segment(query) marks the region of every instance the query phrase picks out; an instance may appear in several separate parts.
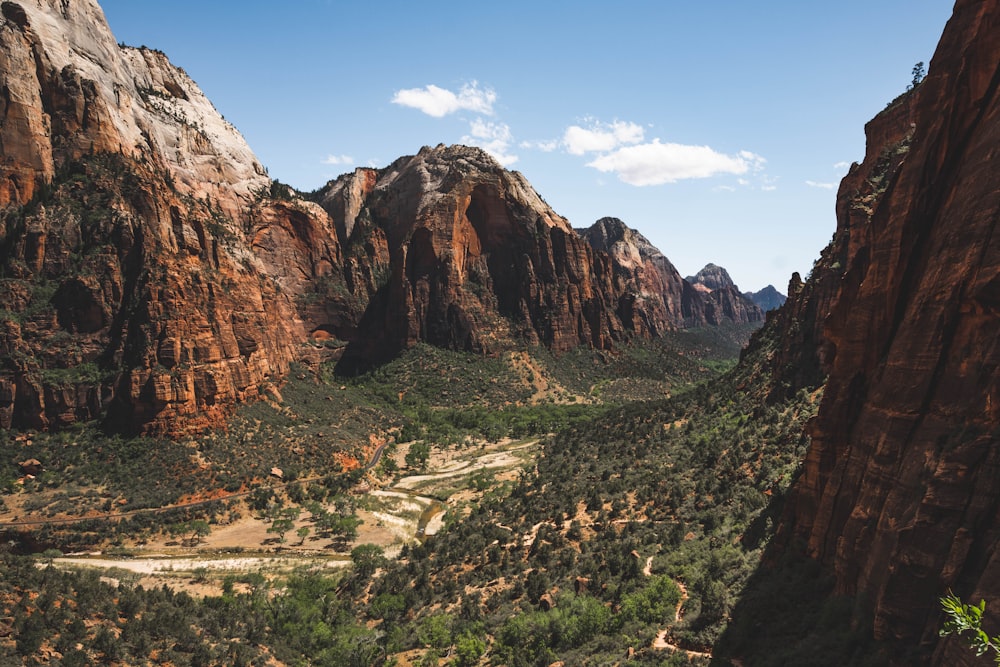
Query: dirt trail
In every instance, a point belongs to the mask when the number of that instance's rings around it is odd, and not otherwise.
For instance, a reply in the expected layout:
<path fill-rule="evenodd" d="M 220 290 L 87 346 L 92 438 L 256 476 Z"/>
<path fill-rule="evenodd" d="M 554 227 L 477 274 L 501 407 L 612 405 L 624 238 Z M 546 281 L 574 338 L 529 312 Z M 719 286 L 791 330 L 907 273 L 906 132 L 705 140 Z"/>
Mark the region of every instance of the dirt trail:
<path fill-rule="evenodd" d="M 574 395 L 553 378 L 547 377 L 546 372 L 528 352 L 512 352 L 510 356 L 511 366 L 520 373 L 525 382 L 534 389 L 534 393 L 528 400 L 528 404 L 536 404 L 551 399 L 558 403 L 569 403 L 568 397 L 573 396 L 577 402 L 586 402 L 588 397 Z"/>
<path fill-rule="evenodd" d="M 240 571 L 257 571 L 262 568 L 289 567 L 300 561 L 296 557 L 242 557 L 208 558 L 183 557 L 175 558 L 164 555 L 121 560 L 102 558 L 76 557 L 60 557 L 52 560 L 57 564 L 84 566 L 106 569 L 114 568 L 146 575 L 171 572 L 190 572 L 200 568 L 211 570 Z M 323 567 L 336 568 L 343 567 L 351 563 L 348 558 L 326 561 Z"/>
<path fill-rule="evenodd" d="M 652 647 L 655 650 L 668 650 L 674 652 L 683 652 L 690 658 L 700 657 L 701 658 L 712 658 L 711 652 L 704 652 L 689 650 L 667 641 L 669 629 L 663 629 L 658 633 L 653 642 Z M 682 618 L 682 611 L 684 603 L 688 598 L 688 594 L 686 588 L 682 582 L 676 581 L 675 582 L 681 592 L 681 597 L 677 604 L 675 611 L 675 624 L 680 622 Z"/>

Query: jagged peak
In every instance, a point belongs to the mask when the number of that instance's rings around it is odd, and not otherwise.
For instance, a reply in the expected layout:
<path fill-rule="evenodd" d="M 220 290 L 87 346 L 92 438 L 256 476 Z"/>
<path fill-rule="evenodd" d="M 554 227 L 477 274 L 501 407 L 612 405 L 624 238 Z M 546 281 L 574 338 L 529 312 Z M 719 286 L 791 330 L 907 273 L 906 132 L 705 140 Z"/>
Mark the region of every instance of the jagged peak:
<path fill-rule="evenodd" d="M 713 263 L 707 263 L 697 274 L 684 278 L 695 287 L 701 286 L 708 291 L 713 291 L 725 288 L 736 288 L 736 286 L 726 269 Z"/>

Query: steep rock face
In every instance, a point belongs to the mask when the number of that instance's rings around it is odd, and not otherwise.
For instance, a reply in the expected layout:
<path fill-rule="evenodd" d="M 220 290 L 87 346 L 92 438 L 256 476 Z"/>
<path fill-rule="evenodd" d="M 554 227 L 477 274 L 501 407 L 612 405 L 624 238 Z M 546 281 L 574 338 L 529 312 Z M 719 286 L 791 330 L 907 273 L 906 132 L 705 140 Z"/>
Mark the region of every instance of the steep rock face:
<path fill-rule="evenodd" d="M 686 277 L 686 280 L 700 290 L 709 292 L 721 289 L 734 287 L 735 283 L 731 278 L 726 269 L 713 263 L 709 263 L 693 276 Z"/>
<path fill-rule="evenodd" d="M 782 294 L 772 285 L 767 285 L 766 287 L 756 292 L 743 292 L 744 296 L 759 306 L 765 313 L 772 310 L 779 308 L 784 304 L 787 298 L 786 295 Z"/>
<path fill-rule="evenodd" d="M 602 218 L 589 228 L 576 230 L 596 250 L 610 254 L 626 286 L 626 295 L 630 302 L 639 306 L 630 309 L 620 308 L 621 313 L 633 311 L 643 314 L 649 321 L 667 322 L 670 328 L 711 326 L 727 323 L 741 324 L 763 321 L 763 313 L 742 297 L 723 268 L 710 265 L 724 276 L 725 284 L 720 284 L 716 292 L 699 282 L 681 278 L 673 264 L 643 236 L 616 218 Z M 658 333 L 656 327 L 646 327 L 654 333 Z M 633 327 L 642 330 L 639 322 Z"/>
<path fill-rule="evenodd" d="M 650 243 L 646 238 L 617 218 L 604 217 L 588 228 L 575 230 L 596 250 L 608 254 L 613 261 L 616 273 L 620 275 L 626 290 L 620 299 L 619 313 L 633 330 L 644 331 L 654 335 L 661 333 L 666 329 L 679 328 L 692 319 L 689 300 L 685 300 L 685 285 L 677 270 L 665 255 Z"/>
<path fill-rule="evenodd" d="M 270 179 L 238 132 L 221 117 L 191 79 L 157 51 L 118 46 L 95 0 L 5 0 L 0 8 L 0 427 L 47 428 L 102 416 L 115 429 L 172 433 L 214 426 L 240 402 L 254 399 L 296 359 L 311 361 L 346 347 L 344 369 L 382 361 L 417 341 L 486 353 L 524 341 L 562 350 L 581 344 L 603 348 L 632 336 L 653 336 L 675 327 L 720 322 L 727 318 L 677 275 L 670 263 L 643 239 L 638 257 L 595 249 L 546 204 L 520 174 L 505 171 L 482 151 L 458 146 L 429 148 L 380 170 L 358 169 L 306 199 Z"/>
<path fill-rule="evenodd" d="M 388 265 L 371 298 L 357 337 L 345 355 L 344 368 L 364 365 L 420 341 L 457 349 L 489 353 L 519 338 L 561 351 L 582 344 L 604 347 L 634 332 L 649 335 L 670 327 L 657 313 L 620 313 L 625 290 L 609 256 L 595 251 L 573 231 L 565 219 L 553 212 L 519 173 L 506 171 L 481 150 L 460 146 L 423 148 L 416 156 L 404 157 L 377 173 L 361 169 L 332 183 L 318 198 L 345 235 L 345 247 L 366 247 L 366 254 L 380 258 L 383 246 L 388 252 Z"/>
<path fill-rule="evenodd" d="M 741 293 L 724 268 L 710 263 L 695 275 L 685 278 L 686 282 L 690 284 L 694 291 L 702 295 L 704 305 L 701 310 L 703 319 L 707 324 L 716 325 L 724 322 L 743 323 L 760 322 L 764 320 L 763 309 Z M 697 313 L 696 308 L 691 309 Z"/>
<path fill-rule="evenodd" d="M 905 664 L 962 665 L 980 664 L 961 640 L 936 638 L 941 619 L 936 599 L 950 587 L 967 599 L 987 599 L 987 626 L 995 635 L 1000 597 L 1000 373 L 996 331 L 1000 330 L 1000 248 L 995 229 L 1000 216 L 1000 181 L 992 165 L 1000 147 L 1000 1 L 959 0 L 923 83 L 876 118 L 867 126 L 868 149 L 864 164 L 853 166 L 838 194 L 838 227 L 828 270 L 839 274 L 838 289 L 814 306 L 825 344 L 812 347 L 830 372 L 823 403 L 811 430 L 813 440 L 802 474 L 792 491 L 776 546 L 783 549 L 800 539 L 809 554 L 834 570 L 839 591 L 869 602 L 875 636 L 919 653 Z"/>
<path fill-rule="evenodd" d="M 0 202 L 5 208 L 0 236 L 0 304 L 0 427 L 54 427 L 102 415 L 120 429 L 158 431 L 195 429 L 216 423 L 236 402 L 255 398 L 270 380 L 285 373 L 308 328 L 296 312 L 297 296 L 307 282 L 331 272 L 341 257 L 331 220 L 319 207 L 279 196 L 240 134 L 220 116 L 189 77 L 158 52 L 118 46 L 94 0 L 2 2 L 0 26 Z"/>

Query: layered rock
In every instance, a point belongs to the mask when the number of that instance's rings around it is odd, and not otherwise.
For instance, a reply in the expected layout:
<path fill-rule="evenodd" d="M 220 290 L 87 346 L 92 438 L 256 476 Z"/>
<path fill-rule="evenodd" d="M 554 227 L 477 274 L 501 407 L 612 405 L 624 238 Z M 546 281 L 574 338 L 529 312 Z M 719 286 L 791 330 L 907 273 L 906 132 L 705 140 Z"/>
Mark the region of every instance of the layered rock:
<path fill-rule="evenodd" d="M 605 348 L 634 330 L 616 312 L 624 289 L 613 271 L 611 258 L 590 248 L 540 197 L 519 173 L 506 171 L 482 150 L 460 146 L 438 146 L 401 159 L 377 173 L 362 169 L 347 175 L 320 192 L 318 198 L 344 235 L 345 247 L 369 246 L 373 257 L 384 246 L 388 253 L 388 270 L 371 298 L 357 338 L 347 350 L 344 368 L 373 362 L 417 342 L 486 353 L 517 340 L 563 350 L 582 344 Z M 661 331 L 669 325 L 655 321 Z"/>
<path fill-rule="evenodd" d="M 868 148 L 864 163 L 852 167 L 838 194 L 838 229 L 824 264 L 816 268 L 826 285 L 807 306 L 790 287 L 790 304 L 813 314 L 808 325 L 812 356 L 820 358 L 829 375 L 821 408 L 811 427 L 812 442 L 800 480 L 794 485 L 775 547 L 783 550 L 800 541 L 811 555 L 836 575 L 836 592 L 855 596 L 870 608 L 876 638 L 895 643 L 907 664 L 980 665 L 963 640 L 936 637 L 942 620 L 937 600 L 949 587 L 966 599 L 987 601 L 986 627 L 995 635 L 1000 622 L 1000 466 L 1000 354 L 996 333 L 1000 328 L 1000 243 L 995 232 L 1000 215 L 1000 179 L 992 166 L 1000 145 L 1000 1 L 959 0 L 924 81 L 867 125 Z M 811 329 L 821 327 L 821 345 Z"/>
<path fill-rule="evenodd" d="M 346 347 L 341 368 L 355 369 L 376 363 L 419 341 L 487 354 L 516 344 L 541 344 L 559 352 L 581 344 L 604 348 L 627 338 L 655 336 L 678 326 L 713 324 L 729 318 L 683 281 L 664 256 L 624 226 L 606 225 L 602 244 L 582 239 L 517 173 L 506 171 L 481 150 L 458 146 L 427 148 L 380 170 L 358 168 L 307 199 L 269 178 L 238 132 L 218 114 L 192 80 L 160 52 L 117 45 L 95 0 L 7 0 L 0 4 L 0 305 L 0 428 L 50 428 L 100 416 L 114 429 L 173 433 L 216 425 L 241 401 L 253 400 L 297 358 L 312 361 Z"/>
<path fill-rule="evenodd" d="M 742 297 L 723 268 L 709 264 L 725 276 L 726 284 L 720 284 L 714 290 L 695 278 L 683 279 L 670 261 L 642 235 L 628 227 L 620 219 L 607 217 L 599 220 L 589 228 L 576 231 L 597 250 L 610 254 L 626 286 L 627 300 L 638 307 L 619 310 L 623 313 L 635 310 L 653 321 L 668 322 L 671 329 L 689 327 L 712 326 L 728 323 L 739 324 L 759 322 L 763 320 L 762 311 Z M 642 331 L 641 323 L 635 322 L 632 327 Z M 659 333 L 654 327 L 647 326 L 646 330 Z M 648 313 L 654 313 L 656 318 L 649 318 Z"/>
<path fill-rule="evenodd" d="M 158 52 L 117 45 L 96 2 L 43 0 L 39 2 L 3 2 L 0 29 L 0 147 L 0 203 L 8 205 L 0 235 L 3 316 L 0 323 L 0 427 L 52 427 L 104 415 L 117 429 L 158 431 L 197 428 L 215 423 L 239 401 L 254 399 L 266 384 L 284 374 L 306 333 L 294 299 L 303 282 L 328 273 L 341 259 L 330 219 L 318 206 L 271 197 L 272 183 L 238 132 L 224 121 L 189 77 Z"/>
<path fill-rule="evenodd" d="M 646 331 L 654 335 L 683 326 L 687 322 L 693 322 L 690 291 L 676 269 L 666 256 L 639 233 L 617 218 L 606 217 L 600 219 L 589 228 L 576 230 L 594 249 L 610 255 L 625 287 L 625 293 L 621 298 L 619 312 L 633 330 Z"/>
<path fill-rule="evenodd" d="M 710 263 L 695 275 L 685 278 L 686 282 L 690 284 L 694 291 L 702 295 L 701 317 L 708 325 L 716 325 L 726 322 L 741 323 L 762 322 L 764 318 L 763 310 L 751 300 L 740 292 L 726 270 L 722 267 Z"/>

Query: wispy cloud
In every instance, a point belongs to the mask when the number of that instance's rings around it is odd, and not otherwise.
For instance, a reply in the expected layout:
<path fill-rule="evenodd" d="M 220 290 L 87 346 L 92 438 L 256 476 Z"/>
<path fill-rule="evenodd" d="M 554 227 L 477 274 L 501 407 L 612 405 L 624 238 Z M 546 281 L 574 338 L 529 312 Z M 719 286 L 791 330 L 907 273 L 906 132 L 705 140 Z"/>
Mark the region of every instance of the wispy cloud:
<path fill-rule="evenodd" d="M 328 165 L 350 165 L 355 163 L 354 158 L 347 155 L 340 155 L 328 154 L 326 158 L 323 159 L 322 163 Z"/>
<path fill-rule="evenodd" d="M 464 110 L 486 115 L 492 115 L 497 96 L 496 92 L 489 88 L 480 88 L 477 81 L 463 85 L 457 93 L 431 84 L 421 88 L 403 89 L 396 92 L 390 102 L 418 110 L 433 117 L 440 118 L 452 113 Z"/>
<path fill-rule="evenodd" d="M 655 138 L 652 142 L 622 147 L 612 152 L 599 156 L 587 165 L 605 173 L 614 172 L 622 182 L 637 186 L 646 186 L 673 183 L 680 180 L 710 177 L 723 174 L 740 175 L 761 170 L 766 161 L 760 156 L 744 150 L 737 155 L 726 155 L 706 146 L 697 146 L 663 142 Z"/>
<path fill-rule="evenodd" d="M 591 120 L 588 127 L 582 127 L 577 125 L 571 126 L 565 131 L 562 142 L 569 154 L 576 155 L 583 155 L 589 152 L 607 152 L 626 145 L 638 144 L 644 139 L 644 131 L 642 127 L 634 123 L 617 120 L 609 124 Z"/>
<path fill-rule="evenodd" d="M 818 182 L 811 180 L 806 180 L 805 182 L 808 186 L 816 188 L 831 190 L 837 187 L 837 183 L 827 182 Z"/>
<path fill-rule="evenodd" d="M 526 149 L 538 150 L 547 153 L 555 151 L 561 143 L 557 140 L 527 141 L 528 140 L 520 142 L 519 147 Z"/>
<path fill-rule="evenodd" d="M 486 121 L 482 119 L 475 119 L 470 125 L 470 134 L 462 137 L 462 143 L 479 147 L 491 154 L 502 166 L 507 167 L 515 163 L 520 158 L 510 152 L 513 136 L 509 126 L 503 123 Z"/>
<path fill-rule="evenodd" d="M 852 163 L 847 161 L 841 161 L 834 164 L 833 168 L 837 170 L 841 170 L 848 169 Z"/>

